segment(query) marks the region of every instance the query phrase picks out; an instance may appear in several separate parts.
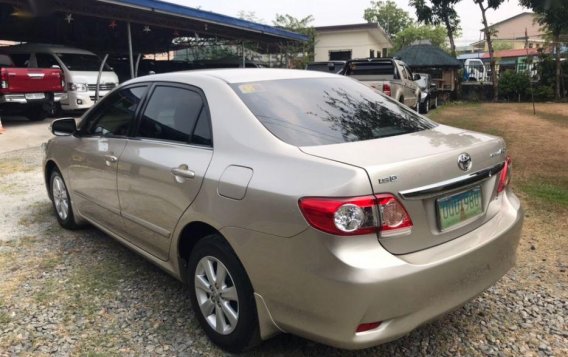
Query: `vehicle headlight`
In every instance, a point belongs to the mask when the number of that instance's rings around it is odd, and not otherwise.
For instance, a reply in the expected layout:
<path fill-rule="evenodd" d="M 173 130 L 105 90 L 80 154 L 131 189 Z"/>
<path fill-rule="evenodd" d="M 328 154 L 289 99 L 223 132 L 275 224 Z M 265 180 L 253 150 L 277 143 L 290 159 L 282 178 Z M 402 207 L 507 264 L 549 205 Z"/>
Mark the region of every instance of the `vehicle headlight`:
<path fill-rule="evenodd" d="M 86 83 L 70 83 L 72 82 L 68 83 L 68 90 L 71 91 L 85 92 L 89 89 L 88 88 Z"/>

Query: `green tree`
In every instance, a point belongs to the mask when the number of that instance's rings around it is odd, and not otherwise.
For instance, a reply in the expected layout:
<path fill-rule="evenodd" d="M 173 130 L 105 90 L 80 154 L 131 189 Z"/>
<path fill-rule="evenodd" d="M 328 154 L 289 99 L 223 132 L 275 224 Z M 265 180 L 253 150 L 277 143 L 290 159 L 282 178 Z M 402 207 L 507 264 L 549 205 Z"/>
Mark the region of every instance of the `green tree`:
<path fill-rule="evenodd" d="M 478 5 L 481 11 L 482 15 L 482 23 L 485 29 L 483 29 L 490 56 L 490 60 L 491 76 L 492 77 L 494 101 L 497 101 L 499 96 L 498 89 L 499 91 L 496 69 L 496 61 L 494 55 L 493 41 L 494 31 L 488 24 L 486 14 L 487 10 L 491 9 L 496 10 L 505 0 L 473 0 L 474 3 Z"/>
<path fill-rule="evenodd" d="M 528 92 L 530 85 L 530 81 L 528 73 L 517 73 L 513 71 L 509 70 L 502 73 L 500 80 L 500 89 L 501 95 L 505 97 L 510 100 L 511 98 L 516 99 L 520 102 L 522 98 L 526 96 Z"/>
<path fill-rule="evenodd" d="M 392 38 L 396 37 L 396 34 L 411 25 L 413 21 L 409 14 L 409 13 L 398 7 L 394 1 L 390 0 L 383 1 L 383 0 L 371 1 L 370 7 L 364 10 L 364 19 L 371 23 L 378 23 Z"/>
<path fill-rule="evenodd" d="M 454 7 L 460 0 L 410 0 L 410 5 L 415 8 L 418 21 L 430 25 L 441 25 L 445 26 L 450 45 L 451 53 L 454 57 L 456 55 L 454 38 L 460 35 L 461 30 L 459 17 Z"/>
<path fill-rule="evenodd" d="M 264 19 L 260 18 L 257 16 L 255 11 L 248 11 L 240 10 L 238 13 L 237 17 L 240 19 L 262 24 L 266 24 L 265 23 Z"/>
<path fill-rule="evenodd" d="M 555 58 L 556 64 L 556 81 L 555 95 L 558 100 L 561 96 L 561 75 L 562 75 L 560 58 L 561 38 L 562 34 L 568 33 L 568 1 L 564 0 L 519 0 L 519 3 L 524 6 L 532 9 L 537 15 L 538 22 L 545 27 L 552 37 L 554 43 L 556 56 Z"/>
<path fill-rule="evenodd" d="M 403 48 L 412 44 L 412 42 L 419 40 L 428 40 L 435 46 L 437 46 L 443 49 L 447 49 L 446 41 L 447 35 L 445 28 L 441 26 L 423 25 L 411 25 L 398 33 L 393 42 L 394 47 L 392 52 L 395 52 Z"/>
<path fill-rule="evenodd" d="M 293 43 L 285 43 L 280 45 L 280 51 L 286 56 L 280 60 L 285 61 L 287 67 L 301 68 L 305 68 L 306 64 L 314 61 L 315 34 L 315 30 L 312 24 L 314 21 L 314 17 L 310 15 L 300 19 L 287 14 L 276 14 L 276 18 L 273 22 L 274 26 L 298 33 L 308 36 L 308 42 L 303 44 Z"/>

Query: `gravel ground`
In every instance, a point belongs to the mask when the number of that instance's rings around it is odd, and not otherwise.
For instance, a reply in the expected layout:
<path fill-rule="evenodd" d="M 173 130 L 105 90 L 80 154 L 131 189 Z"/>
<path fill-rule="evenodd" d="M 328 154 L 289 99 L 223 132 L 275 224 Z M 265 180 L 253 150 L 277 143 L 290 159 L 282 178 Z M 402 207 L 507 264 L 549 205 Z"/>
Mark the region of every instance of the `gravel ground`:
<path fill-rule="evenodd" d="M 180 283 L 102 233 L 92 228 L 72 232 L 59 229 L 46 194 L 40 169 L 41 156 L 39 148 L 0 154 L 0 200 L 2 207 L 0 220 L 0 356 L 40 355 L 132 355 L 225 355 L 210 343 L 200 329 L 191 309 L 187 293 Z M 370 349 L 354 352 L 338 350 L 289 335 L 280 335 L 252 351 L 252 355 L 335 355 L 434 356 L 568 356 L 568 287 L 565 262 L 546 262 L 546 252 L 537 246 L 529 228 L 522 239 L 519 264 L 497 284 L 472 302 L 435 322 L 421 327 L 402 339 Z M 541 218 L 531 214 L 527 219 L 527 225 Z M 565 232 L 553 239 L 566 242 Z"/>

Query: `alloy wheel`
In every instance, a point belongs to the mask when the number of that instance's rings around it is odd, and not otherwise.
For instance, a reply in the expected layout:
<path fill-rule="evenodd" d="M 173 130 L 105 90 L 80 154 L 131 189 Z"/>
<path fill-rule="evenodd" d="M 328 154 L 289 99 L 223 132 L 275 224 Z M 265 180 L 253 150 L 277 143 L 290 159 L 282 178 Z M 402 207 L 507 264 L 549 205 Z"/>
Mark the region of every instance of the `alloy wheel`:
<path fill-rule="evenodd" d="M 196 299 L 201 312 L 205 318 L 210 327 L 218 333 L 223 335 L 227 335 L 234 331 L 239 319 L 239 302 L 236 287 L 233 279 L 230 273 L 224 264 L 216 258 L 211 256 L 205 256 L 199 261 L 195 270 L 194 281 Z"/>
<path fill-rule="evenodd" d="M 64 182 L 60 176 L 54 176 L 52 183 L 52 194 L 55 206 L 56 211 L 61 220 L 66 220 L 69 215 L 69 200 Z"/>

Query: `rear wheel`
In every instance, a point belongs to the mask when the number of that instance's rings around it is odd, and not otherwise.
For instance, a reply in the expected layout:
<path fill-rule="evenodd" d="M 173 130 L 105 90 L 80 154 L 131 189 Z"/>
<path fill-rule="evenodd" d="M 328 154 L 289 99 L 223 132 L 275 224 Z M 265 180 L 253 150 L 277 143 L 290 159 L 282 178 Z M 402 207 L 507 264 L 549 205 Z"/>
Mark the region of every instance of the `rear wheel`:
<path fill-rule="evenodd" d="M 434 102 L 433 100 L 432 108 L 434 109 L 438 107 L 438 100 L 437 96 L 435 97 L 434 98 Z"/>
<path fill-rule="evenodd" d="M 244 268 L 226 241 L 219 234 L 214 234 L 200 240 L 194 248 L 189 259 L 188 270 L 189 288 L 193 309 L 201 326 L 211 341 L 227 351 L 234 353 L 238 353 L 255 346 L 260 341 L 258 329 L 258 321 L 252 287 Z"/>

